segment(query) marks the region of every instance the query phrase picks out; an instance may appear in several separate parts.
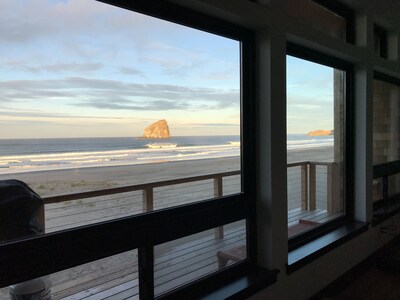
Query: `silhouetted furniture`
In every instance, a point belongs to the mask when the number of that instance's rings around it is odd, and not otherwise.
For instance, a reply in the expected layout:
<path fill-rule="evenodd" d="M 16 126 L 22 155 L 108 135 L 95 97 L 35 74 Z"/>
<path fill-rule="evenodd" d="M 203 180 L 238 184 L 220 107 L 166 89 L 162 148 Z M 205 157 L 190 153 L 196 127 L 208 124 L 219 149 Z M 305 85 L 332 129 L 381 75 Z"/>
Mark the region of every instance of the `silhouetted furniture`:
<path fill-rule="evenodd" d="M 44 200 L 36 193 L 24 182 L 12 179 L 10 180 L 0 180 L 0 241 L 4 241 L 42 233 L 44 232 Z"/>

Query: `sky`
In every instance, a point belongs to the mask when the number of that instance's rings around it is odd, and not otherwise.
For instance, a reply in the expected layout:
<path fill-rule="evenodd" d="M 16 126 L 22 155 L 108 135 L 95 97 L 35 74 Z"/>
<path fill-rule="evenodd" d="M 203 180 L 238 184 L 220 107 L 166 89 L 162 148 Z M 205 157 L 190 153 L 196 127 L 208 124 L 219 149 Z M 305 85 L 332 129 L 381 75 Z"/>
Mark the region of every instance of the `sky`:
<path fill-rule="evenodd" d="M 162 118 L 168 121 L 172 135 L 238 135 L 240 130 L 240 43 L 236 41 L 153 18 L 91 0 L 1 0 L 0 8 L 0 138 L 19 138 L 141 136 L 145 127 Z"/>
<path fill-rule="evenodd" d="M 237 41 L 164 21 L 91 0 L 0 0 L 0 139 L 17 138 L 119 137 L 141 136 L 145 127 L 160 119 L 166 119 L 170 127 L 171 134 L 177 136 L 200 135 L 238 135 L 240 131 L 240 45 Z M 332 129 L 332 70 L 288 56 L 288 133 L 304 133 L 317 129 Z"/>
<path fill-rule="evenodd" d="M 333 130 L 334 96 L 333 79 L 334 69 L 329 67 L 287 55 L 287 134 L 303 134 L 320 129 L 325 130 Z"/>

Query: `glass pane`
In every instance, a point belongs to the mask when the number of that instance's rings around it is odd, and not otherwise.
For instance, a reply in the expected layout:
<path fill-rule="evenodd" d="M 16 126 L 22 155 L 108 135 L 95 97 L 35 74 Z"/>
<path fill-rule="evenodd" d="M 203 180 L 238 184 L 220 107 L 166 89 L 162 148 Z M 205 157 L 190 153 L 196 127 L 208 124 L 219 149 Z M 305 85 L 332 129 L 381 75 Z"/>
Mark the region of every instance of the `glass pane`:
<path fill-rule="evenodd" d="M 44 293 L 50 294 L 52 300 L 63 299 L 88 299 L 96 300 L 107 299 L 139 299 L 138 272 L 138 267 L 137 250 L 134 250 L 105 258 L 75 267 L 33 280 L 0 289 L 0 299 L 10 299 L 10 294 L 19 295 L 27 293 L 33 294 L 31 299 L 48 299 L 37 297 L 37 294 Z M 27 292 L 27 287 L 31 288 L 29 292 Z"/>
<path fill-rule="evenodd" d="M 346 40 L 346 20 L 334 13 L 310 0 L 286 0 L 288 15 L 295 18 L 300 20 L 310 25 L 315 29 L 322 31 L 327 34 L 331 36 L 342 40 Z"/>
<path fill-rule="evenodd" d="M 0 75 L 0 113 L 1 117 L 0 146 L 0 180 L 17 179 L 27 183 L 44 201 L 40 209 L 40 221 L 48 232 L 109 220 L 153 210 L 241 192 L 240 138 L 240 42 L 129 11 L 96 1 L 82 0 L 75 1 L 10 1 L 7 9 L 0 10 L 0 18 L 7 20 L 7 36 L 0 46 L 0 60 L 3 71 Z M 18 215 L 16 208 L 0 206 L 4 216 L 11 211 Z M 18 225 L 9 223 L 2 227 L 5 232 Z"/>
<path fill-rule="evenodd" d="M 289 238 L 332 220 L 344 214 L 343 184 L 344 180 L 344 151 L 343 142 L 344 130 L 345 72 L 290 56 L 287 56 L 287 169 L 288 215 Z"/>
<path fill-rule="evenodd" d="M 387 33 L 385 29 L 377 25 L 374 25 L 374 50 L 377 55 L 383 58 L 387 58 Z"/>
<path fill-rule="evenodd" d="M 374 52 L 379 56 L 381 56 L 381 36 L 375 32 L 374 35 Z"/>
<path fill-rule="evenodd" d="M 388 179 L 388 195 L 389 197 L 393 197 L 399 194 L 400 192 L 400 174 L 394 174 L 396 175 L 389 176 Z"/>
<path fill-rule="evenodd" d="M 171 290 L 230 265 L 238 262 L 246 258 L 246 225 L 245 221 L 240 221 L 185 237 L 159 245 L 154 248 L 155 254 L 154 270 L 155 292 L 156 296 Z"/>
<path fill-rule="evenodd" d="M 373 112 L 373 164 L 376 165 L 400 159 L 400 149 L 399 145 L 400 133 L 400 107 L 399 103 L 400 99 L 400 87 L 392 84 L 377 80 L 374 80 Z"/>

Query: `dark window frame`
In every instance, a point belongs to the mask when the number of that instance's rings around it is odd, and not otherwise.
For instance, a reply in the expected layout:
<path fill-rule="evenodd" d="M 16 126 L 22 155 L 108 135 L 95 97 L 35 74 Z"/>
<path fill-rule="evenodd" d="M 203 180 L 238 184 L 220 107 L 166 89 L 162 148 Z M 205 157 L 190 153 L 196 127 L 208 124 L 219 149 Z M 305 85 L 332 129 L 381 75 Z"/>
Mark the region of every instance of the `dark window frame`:
<path fill-rule="evenodd" d="M 306 244 L 346 224 L 354 221 L 354 162 L 354 142 L 352 137 L 354 136 L 354 121 L 353 80 L 354 76 L 353 65 L 350 63 L 332 56 L 289 42 L 287 44 L 287 55 L 293 56 L 301 59 L 323 65 L 344 71 L 346 74 L 345 85 L 346 83 L 345 91 L 346 89 L 344 109 L 344 164 L 344 193 L 343 191 L 345 213 L 344 215 L 324 224 L 288 239 L 288 248 L 289 252 Z"/>
<path fill-rule="evenodd" d="M 133 249 L 138 249 L 139 259 L 139 280 L 140 298 L 154 298 L 153 257 L 153 246 L 169 241 L 236 221 L 245 219 L 247 227 L 247 259 L 231 267 L 215 272 L 216 278 L 242 274 L 255 267 L 257 255 L 256 211 L 255 124 L 255 95 L 254 91 L 255 81 L 255 35 L 253 31 L 174 4 L 157 1 L 139 0 L 127 2 L 120 0 L 111 1 L 107 0 L 101 2 L 194 28 L 236 40 L 240 42 L 241 58 L 241 153 L 242 193 L 179 206 L 85 226 L 0 244 L 0 286 L 2 287 L 66 269 Z M 195 283 L 201 286 L 201 279 Z"/>
<path fill-rule="evenodd" d="M 374 40 L 377 36 L 379 38 L 378 49 L 379 53 L 375 53 L 379 56 L 386 59 L 388 58 L 388 35 L 386 30 L 382 27 L 376 24 L 374 24 Z"/>
<path fill-rule="evenodd" d="M 355 40 L 355 21 L 354 14 L 353 10 L 344 4 L 339 2 L 340 1 L 324 0 L 309 0 L 312 2 L 324 8 L 341 17 L 345 20 L 346 26 L 345 37 L 345 41 L 348 43 L 354 44 Z"/>
<path fill-rule="evenodd" d="M 372 224 L 375 225 L 379 224 L 383 221 L 392 216 L 400 211 L 400 194 L 396 195 L 392 197 L 389 197 L 388 192 L 388 177 L 400 173 L 400 160 L 395 160 L 373 166 L 373 179 L 377 179 L 382 178 L 382 199 L 377 200 L 373 204 L 373 220 Z M 373 79 L 379 81 L 390 84 L 398 86 L 400 89 L 400 78 L 397 78 L 378 71 L 374 71 L 373 75 Z"/>

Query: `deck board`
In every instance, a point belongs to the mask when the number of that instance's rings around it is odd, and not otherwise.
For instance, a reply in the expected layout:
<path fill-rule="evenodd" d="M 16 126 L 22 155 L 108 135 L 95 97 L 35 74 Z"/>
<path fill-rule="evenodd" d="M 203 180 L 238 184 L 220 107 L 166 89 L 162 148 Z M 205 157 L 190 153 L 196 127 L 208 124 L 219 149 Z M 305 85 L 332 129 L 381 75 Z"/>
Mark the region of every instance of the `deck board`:
<path fill-rule="evenodd" d="M 216 239 L 213 230 L 209 230 L 206 234 L 192 237 L 183 238 L 176 241 L 156 246 L 155 251 L 155 294 L 159 295 L 197 278 L 218 270 L 218 262 L 216 254 L 219 250 L 224 250 L 245 244 L 246 238 L 246 231 L 243 225 L 230 227 L 224 226 L 225 231 L 223 239 Z M 55 275 L 52 290 L 52 296 L 54 300 L 61 299 L 76 300 L 85 299 L 89 300 L 124 299 L 138 299 L 138 286 L 137 259 L 136 255 L 122 253 L 120 257 L 109 259 L 104 262 L 92 262 L 87 273 L 75 278 L 69 278 L 68 269 Z M 326 210 L 319 209 L 312 211 L 302 210 L 298 208 L 288 212 L 288 224 L 298 224 L 299 219 L 304 219 L 319 222 L 324 222 L 338 216 L 327 213 Z"/>
<path fill-rule="evenodd" d="M 184 243 L 173 244 L 168 250 L 166 246 L 161 246 L 159 251 L 160 256 L 155 258 L 155 279 L 157 283 L 157 292 L 160 293 L 174 288 L 184 283 L 214 271 L 218 270 L 217 259 L 216 254 L 218 250 L 233 247 L 246 241 L 245 227 L 241 226 L 234 227 L 226 229 L 224 238 L 219 240 L 215 239 L 214 231 L 210 230 L 207 235 L 201 237 L 196 239 L 185 239 Z M 54 274 L 57 281 L 53 282 L 52 293 L 52 299 L 66 299 L 70 300 L 87 299 L 93 300 L 108 299 L 134 299 L 138 297 L 137 258 L 132 255 L 122 254 L 123 258 L 119 260 L 115 259 L 106 260 L 104 265 L 100 262 L 92 262 L 88 269 L 93 268 L 93 272 L 74 279 L 68 279 L 68 270 Z"/>

